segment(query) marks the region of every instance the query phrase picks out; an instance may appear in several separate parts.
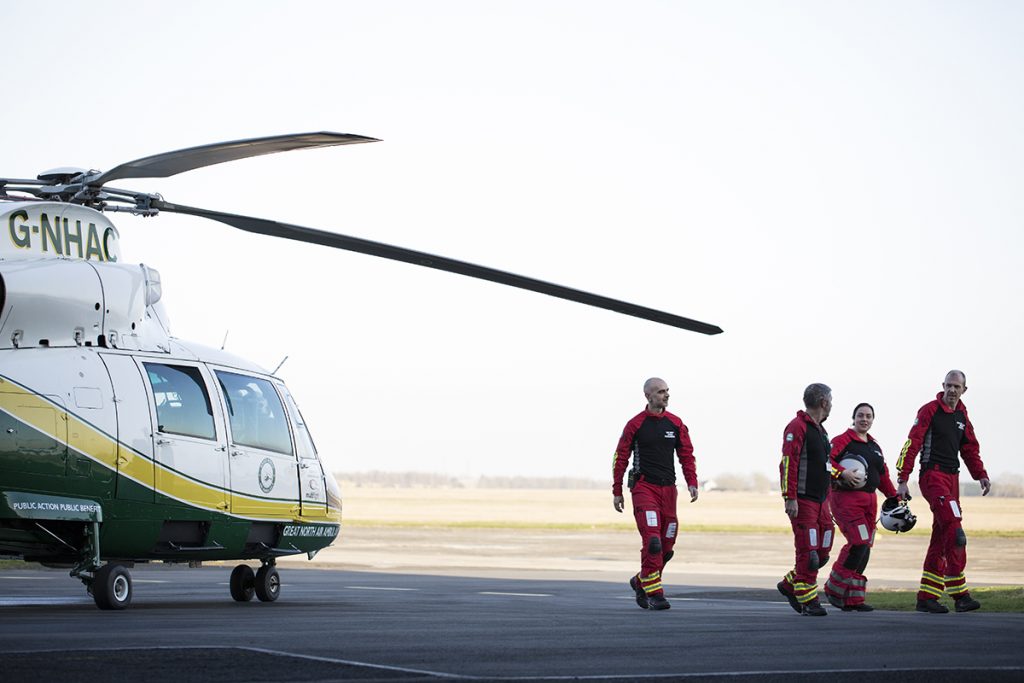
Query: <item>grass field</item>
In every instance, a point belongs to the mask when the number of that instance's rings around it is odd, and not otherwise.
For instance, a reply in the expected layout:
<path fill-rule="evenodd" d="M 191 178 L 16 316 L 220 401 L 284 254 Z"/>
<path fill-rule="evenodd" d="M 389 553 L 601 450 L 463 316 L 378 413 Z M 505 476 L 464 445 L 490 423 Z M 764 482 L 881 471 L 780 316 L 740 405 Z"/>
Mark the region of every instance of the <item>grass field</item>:
<path fill-rule="evenodd" d="M 343 482 L 344 520 L 340 540 L 316 559 L 327 564 L 379 570 L 445 572 L 465 575 L 553 571 L 599 580 L 617 580 L 635 570 L 639 544 L 632 515 L 614 512 L 610 491 L 367 487 Z M 777 494 L 703 492 L 697 502 L 679 501 L 680 535 L 670 574 L 673 580 L 693 585 L 725 585 L 770 588 L 793 562 L 791 531 Z M 971 497 L 965 500 L 965 526 L 969 539 L 968 578 L 971 586 L 1015 587 L 1024 584 L 1024 499 Z M 910 534 L 896 534 L 879 529 L 868 574 L 873 590 L 882 589 L 911 592 L 884 597 L 893 604 L 914 607 L 913 592 L 921 576 L 921 564 L 929 541 L 931 518 L 927 505 L 911 502 L 920 521 Z M 1011 593 L 1006 603 L 1016 612 L 1023 606 Z M 837 538 L 836 554 L 844 540 Z"/>
<path fill-rule="evenodd" d="M 613 511 L 610 490 L 562 490 L 363 487 L 343 481 L 345 523 L 357 526 L 431 526 L 581 530 L 586 529 L 634 529 L 633 517 Z M 789 533 L 789 520 L 783 512 L 781 497 L 775 494 L 712 491 L 702 493 L 695 504 L 681 498 L 679 505 L 680 524 L 685 531 Z M 1024 537 L 1024 498 L 971 497 L 963 500 L 965 527 L 971 536 Z M 910 536 L 927 536 L 930 532 L 931 514 L 925 501 L 917 499 L 910 504 L 919 521 Z"/>
<path fill-rule="evenodd" d="M 982 609 L 986 612 L 1024 612 L 1024 586 L 1008 586 L 992 587 L 982 586 L 973 588 L 970 595 L 982 603 Z M 916 591 L 882 589 L 870 592 L 868 603 L 877 609 L 900 611 L 914 611 L 916 606 Z M 953 601 L 947 598 L 939 601 L 953 611 Z"/>

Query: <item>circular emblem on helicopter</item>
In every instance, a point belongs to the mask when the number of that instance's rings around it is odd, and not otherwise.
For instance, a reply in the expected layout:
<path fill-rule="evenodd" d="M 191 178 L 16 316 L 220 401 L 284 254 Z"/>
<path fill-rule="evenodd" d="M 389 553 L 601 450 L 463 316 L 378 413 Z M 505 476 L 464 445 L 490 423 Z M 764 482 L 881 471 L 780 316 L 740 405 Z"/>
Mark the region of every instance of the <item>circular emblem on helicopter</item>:
<path fill-rule="evenodd" d="M 276 472 L 274 464 L 270 458 L 265 458 L 260 464 L 258 474 L 258 480 L 261 490 L 265 493 L 269 493 L 272 489 L 275 483 L 276 477 Z"/>

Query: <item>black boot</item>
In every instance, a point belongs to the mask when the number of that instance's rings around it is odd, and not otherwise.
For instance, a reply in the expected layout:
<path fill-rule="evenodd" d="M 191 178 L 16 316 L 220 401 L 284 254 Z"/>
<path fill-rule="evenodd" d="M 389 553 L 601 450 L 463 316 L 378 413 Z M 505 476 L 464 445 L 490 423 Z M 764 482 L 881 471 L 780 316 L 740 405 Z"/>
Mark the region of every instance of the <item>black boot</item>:
<path fill-rule="evenodd" d="M 664 596 L 662 593 L 656 593 L 658 594 L 653 594 L 648 597 L 650 608 L 652 610 L 665 610 L 669 609 L 671 605 Z"/>
<path fill-rule="evenodd" d="M 924 600 L 917 600 L 916 611 L 926 613 L 948 613 L 949 609 L 945 606 L 939 603 L 937 599 L 933 598 L 931 598 Z"/>
<path fill-rule="evenodd" d="M 867 612 L 874 611 L 873 607 L 866 603 L 861 603 L 856 605 L 850 605 L 842 607 L 842 611 L 847 612 Z"/>
<path fill-rule="evenodd" d="M 954 607 L 956 612 L 966 612 L 976 610 L 981 607 L 980 603 L 976 600 L 970 597 L 969 593 L 965 593 L 965 594 L 956 598 Z"/>
<path fill-rule="evenodd" d="M 638 576 L 634 575 L 629 582 L 630 587 L 634 590 L 636 603 L 643 609 L 649 609 L 650 606 L 648 597 L 640 584 Z"/>
<path fill-rule="evenodd" d="M 785 582 L 781 581 L 776 585 L 778 590 L 788 601 L 793 610 L 797 612 L 798 614 L 802 612 L 802 607 L 793 593 L 789 592 L 786 588 Z"/>
<path fill-rule="evenodd" d="M 820 604 L 817 598 L 804 604 L 801 613 L 806 616 L 826 616 L 827 612 Z"/>

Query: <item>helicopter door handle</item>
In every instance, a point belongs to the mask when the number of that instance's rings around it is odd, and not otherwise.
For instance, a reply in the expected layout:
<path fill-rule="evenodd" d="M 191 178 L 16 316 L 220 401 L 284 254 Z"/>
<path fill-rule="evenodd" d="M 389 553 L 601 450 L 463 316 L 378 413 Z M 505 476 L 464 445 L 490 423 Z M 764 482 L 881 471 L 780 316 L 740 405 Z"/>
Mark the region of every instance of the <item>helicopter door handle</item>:
<path fill-rule="evenodd" d="M 218 452 L 224 452 L 228 449 L 227 448 L 226 446 L 219 446 L 221 447 L 216 447 L 214 450 Z"/>
<path fill-rule="evenodd" d="M 159 438 L 155 441 L 157 445 L 166 445 L 171 443 L 171 441 L 165 439 Z"/>
<path fill-rule="evenodd" d="M 300 469 L 307 469 L 311 466 L 307 463 L 301 463 L 300 465 Z"/>
<path fill-rule="evenodd" d="M 242 456 L 243 452 L 239 450 L 232 450 L 230 454 L 231 454 L 232 457 L 237 457 Z"/>
<path fill-rule="evenodd" d="M 5 433 L 12 434 L 16 433 L 16 430 L 13 428 L 7 428 Z"/>

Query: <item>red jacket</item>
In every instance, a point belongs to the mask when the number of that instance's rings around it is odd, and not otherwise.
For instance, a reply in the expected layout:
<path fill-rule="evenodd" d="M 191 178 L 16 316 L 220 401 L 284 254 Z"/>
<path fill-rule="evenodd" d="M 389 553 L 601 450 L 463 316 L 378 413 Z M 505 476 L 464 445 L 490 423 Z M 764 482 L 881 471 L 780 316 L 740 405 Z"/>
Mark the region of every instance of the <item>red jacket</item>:
<path fill-rule="evenodd" d="M 898 481 L 906 481 L 914 467 L 915 458 L 923 451 L 922 460 L 922 469 L 933 466 L 947 467 L 956 470 L 959 463 L 956 450 L 968 469 L 973 479 L 989 478 L 980 457 L 980 446 L 963 402 L 959 400 L 955 409 L 950 409 L 942 400 L 943 393 L 939 392 L 934 400 L 921 407 L 897 461 Z M 958 442 L 951 446 L 948 440 L 937 438 L 932 424 L 940 416 L 943 424 L 953 421 L 960 430 Z"/>
<path fill-rule="evenodd" d="M 780 481 L 783 498 L 790 500 L 801 498 L 822 502 L 828 497 L 831 479 L 838 475 L 831 468 L 829 458 L 830 446 L 827 434 L 823 426 L 819 425 L 804 411 L 800 410 L 785 429 L 780 466 Z"/>
<path fill-rule="evenodd" d="M 850 428 L 845 432 L 832 440 L 832 446 L 830 457 L 834 478 L 838 478 L 844 469 L 838 463 L 844 459 L 844 455 L 858 455 L 868 464 L 867 481 L 862 490 L 873 493 L 876 489 L 881 490 L 886 497 L 892 497 L 897 495 L 897 491 L 892 481 L 883 455 L 875 439 L 867 433 L 867 443 L 861 441 L 854 429 Z"/>
<path fill-rule="evenodd" d="M 682 468 L 683 474 L 688 487 L 697 487 L 698 483 L 692 445 L 687 428 L 679 417 L 667 411 L 656 414 L 646 409 L 628 421 L 618 442 L 613 461 L 613 496 L 623 496 L 622 479 L 634 450 L 639 455 L 640 471 L 645 480 L 658 485 L 675 485 L 675 472 L 672 457 L 673 450 Z"/>

